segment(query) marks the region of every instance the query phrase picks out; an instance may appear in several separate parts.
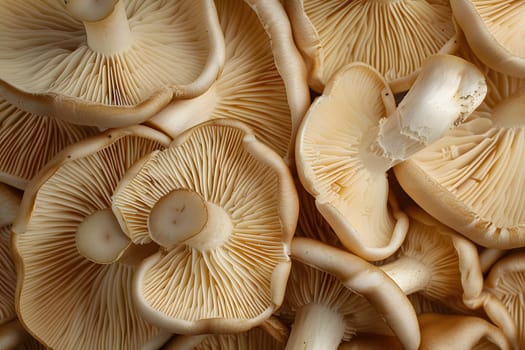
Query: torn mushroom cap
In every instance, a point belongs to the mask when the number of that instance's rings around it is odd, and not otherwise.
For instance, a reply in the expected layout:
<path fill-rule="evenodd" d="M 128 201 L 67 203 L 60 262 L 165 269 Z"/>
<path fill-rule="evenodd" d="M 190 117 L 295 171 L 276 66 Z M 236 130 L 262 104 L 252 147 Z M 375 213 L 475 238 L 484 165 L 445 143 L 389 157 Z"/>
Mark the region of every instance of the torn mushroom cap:
<path fill-rule="evenodd" d="M 130 125 L 145 121 L 169 103 L 173 97 L 191 97 L 203 93 L 216 78 L 224 62 L 224 44 L 213 1 L 209 0 L 192 1 L 188 0 L 163 2 L 130 0 L 105 0 L 87 4 L 81 0 L 68 0 L 65 5 L 55 0 L 34 0 L 22 2 L 7 0 L 2 2 L 0 28 L 3 35 L 0 39 L 0 92 L 7 100 L 23 109 L 36 114 L 53 116 L 77 124 L 111 127 Z"/>
<path fill-rule="evenodd" d="M 525 323 L 524 319 L 525 309 L 524 295 L 525 287 L 525 253 L 519 252 L 505 257 L 496 263 L 492 268 L 485 282 L 485 289 L 490 293 L 500 300 L 511 315 L 517 329 L 517 342 L 520 349 L 525 347 Z"/>
<path fill-rule="evenodd" d="M 368 260 L 381 260 L 392 254 L 402 244 L 407 228 L 407 219 L 392 199 L 389 208 L 387 202 L 389 196 L 387 170 L 439 138 L 454 123 L 460 122 L 477 107 L 483 98 L 486 90 L 483 77 L 473 65 L 455 56 L 437 55 L 427 60 L 414 85 L 396 109 L 392 93 L 381 76 L 370 67 L 362 64 L 351 64 L 340 71 L 328 85 L 325 91 L 311 106 L 300 127 L 296 143 L 296 157 L 299 178 L 307 190 L 315 197 L 318 209 L 332 227 L 345 247 Z"/>
<path fill-rule="evenodd" d="M 479 244 L 486 247 L 504 249 L 525 246 L 525 197 L 520 189 L 525 183 L 525 169 L 523 165 L 525 154 L 524 142 L 525 134 L 522 111 L 525 105 L 525 93 L 503 100 L 493 111 L 491 118 L 476 118 L 449 132 L 445 137 L 394 168 L 397 179 L 407 193 L 424 209 L 439 220 Z"/>
<path fill-rule="evenodd" d="M 395 283 L 381 270 L 377 267 L 350 253 L 309 238 L 297 237 L 292 242 L 291 253 L 293 258 L 318 270 L 324 271 L 336 277 L 347 288 L 364 297 L 373 305 L 378 313 L 382 315 L 394 334 L 399 340 L 405 349 L 417 349 L 420 342 L 416 315 L 408 299 Z"/>
<path fill-rule="evenodd" d="M 334 1 L 293 0 L 285 2 L 290 17 L 296 42 L 306 61 L 309 72 L 309 84 L 315 90 L 320 92 L 339 69 L 352 62 L 363 62 L 372 66 L 384 75 L 394 92 L 400 92 L 408 89 L 413 82 L 424 60 L 434 54 L 450 54 L 455 50 L 455 30 L 448 1 L 398 1 L 354 1 L 346 2 Z"/>
<path fill-rule="evenodd" d="M 19 213 L 13 227 L 13 252 L 19 278 L 16 298 L 20 320 L 33 335 L 48 347 L 59 349 L 87 348 L 92 349 L 138 349 L 163 332 L 148 324 L 138 313 L 131 299 L 131 283 L 136 270 L 134 262 L 151 253 L 151 247 L 137 247 L 126 240 L 129 254 L 125 256 L 121 244 L 113 244 L 115 236 L 122 235 L 119 225 L 108 226 L 107 221 L 117 223 L 110 210 L 112 195 L 120 179 L 129 167 L 135 162 L 150 152 L 166 146 L 170 141 L 168 137 L 154 130 L 141 126 L 135 126 L 124 129 L 108 131 L 98 136 L 86 139 L 63 150 L 29 184 L 24 195 Z M 99 251 L 88 246 L 104 247 L 104 253 L 100 261 Z"/>
<path fill-rule="evenodd" d="M 474 0 L 451 0 L 450 2 L 455 19 L 463 31 L 470 46 L 476 55 L 481 60 L 488 66 L 497 71 L 513 76 L 525 78 L 525 51 L 523 44 L 525 21 L 525 4 L 521 1 L 496 1 Z"/>
<path fill-rule="evenodd" d="M 179 334 L 192 334 L 216 332 L 226 333 L 246 330 L 261 323 L 271 315 L 281 304 L 291 264 L 288 254 L 290 241 L 295 230 L 298 212 L 297 196 L 290 172 L 281 157 L 256 139 L 246 127 L 234 121 L 222 119 L 202 124 L 180 135 L 167 150 L 151 154 L 142 164 L 130 170 L 122 181 L 113 199 L 113 209 L 123 228 L 134 242 L 157 241 L 162 247 L 158 253 L 143 261 L 136 275 L 133 290 L 136 305 L 151 323 Z M 162 217 L 167 226 L 158 225 L 156 218 Z"/>
<path fill-rule="evenodd" d="M 343 341 L 348 341 L 358 334 L 365 332 L 375 334 L 392 335 L 392 331 L 385 322 L 381 313 L 376 311 L 373 304 L 363 296 L 348 288 L 337 278 L 328 273 L 305 264 L 299 261 L 293 261 L 290 278 L 288 283 L 284 302 L 279 315 L 293 323 L 286 349 L 335 349 Z"/>
<path fill-rule="evenodd" d="M 413 207 L 406 210 L 410 218 L 409 229 L 405 241 L 396 255 L 396 259 L 379 267 L 390 276 L 407 295 L 418 292 L 435 301 L 443 303 L 451 307 L 466 309 L 463 300 L 474 299 L 480 296 L 483 286 L 483 277 L 480 268 L 476 245 L 431 217 L 419 208 Z"/>
<path fill-rule="evenodd" d="M 98 129 L 93 127 L 74 125 L 58 119 L 45 116 L 38 116 L 21 110 L 0 97 L 0 181 L 23 190 L 28 183 L 44 165 L 53 158 L 55 154 L 67 146 L 88 137 L 98 133 Z"/>
<path fill-rule="evenodd" d="M 281 4 L 276 0 L 253 1 L 221 0 L 215 2 L 226 45 L 226 58 L 225 65 L 219 77 L 208 91 L 202 95 L 190 100 L 176 100 L 148 122 L 173 136 L 205 120 L 221 118 L 231 118 L 247 124 L 254 132 L 257 137 L 286 159 L 288 163 L 293 161 L 293 144 L 297 128 L 310 103 L 309 95 L 304 64 L 294 45 L 289 23 Z"/>
<path fill-rule="evenodd" d="M 484 319 L 478 317 L 458 315 L 446 315 L 434 313 L 428 313 L 418 316 L 419 323 L 421 331 L 421 350 L 436 350 L 459 349 L 469 350 L 484 346 L 491 344 L 495 349 L 508 350 L 512 348 L 510 343 L 503 333 L 502 330 Z"/>

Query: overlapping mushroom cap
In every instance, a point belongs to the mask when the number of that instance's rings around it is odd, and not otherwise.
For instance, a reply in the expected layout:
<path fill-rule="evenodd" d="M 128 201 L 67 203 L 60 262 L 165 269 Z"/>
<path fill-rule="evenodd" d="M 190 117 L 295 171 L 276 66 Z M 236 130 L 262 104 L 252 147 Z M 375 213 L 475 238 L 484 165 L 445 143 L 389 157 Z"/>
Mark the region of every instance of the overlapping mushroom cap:
<path fill-rule="evenodd" d="M 192 126 L 209 119 L 230 118 L 243 122 L 253 130 L 256 136 L 289 161 L 293 156 L 293 147 L 296 130 L 310 102 L 304 64 L 294 44 L 290 26 L 282 5 L 276 0 L 251 1 L 235 0 L 217 0 L 215 2 L 226 46 L 226 56 L 225 65 L 218 79 L 205 94 L 190 100 L 175 101 L 152 119 L 150 123 L 174 136 Z"/>
<path fill-rule="evenodd" d="M 25 110 L 38 114 L 62 118 L 74 123 L 112 127 L 136 124 L 149 118 L 169 102 L 173 96 L 190 97 L 204 92 L 215 79 L 222 66 L 224 58 L 224 45 L 213 1 L 209 0 L 189 1 L 169 1 L 107 0 L 87 3 L 82 0 L 71 0 L 64 2 L 54 0 L 6 1 L 1 2 L 0 41 L 0 91 L 9 101 Z"/>
<path fill-rule="evenodd" d="M 127 173 L 113 199 L 113 209 L 126 233 L 135 242 L 157 242 L 161 247 L 158 253 L 148 258 L 141 263 L 133 285 L 134 300 L 141 312 L 149 321 L 175 333 L 188 334 L 243 331 L 261 323 L 271 315 L 282 302 L 291 262 L 288 256 L 289 246 L 296 224 L 298 212 L 297 197 L 291 175 L 282 158 L 255 138 L 244 125 L 224 119 L 201 124 L 180 135 L 167 150 L 150 155 L 140 164 Z"/>
<path fill-rule="evenodd" d="M 445 0 L 418 1 L 396 0 L 377 1 L 361 0 L 344 1 L 286 0 L 287 10 L 291 20 L 297 44 L 306 60 L 309 71 L 309 81 L 312 88 L 320 93 L 336 71 L 351 62 L 363 62 L 372 66 L 385 76 L 395 93 L 407 90 L 414 80 L 424 60 L 435 53 L 450 54 L 455 48 L 455 31 L 449 2 Z"/>
<path fill-rule="evenodd" d="M 503 1 L 477 0 L 451 0 L 450 3 L 457 22 L 464 32 L 468 42 L 477 56 L 488 66 L 497 71 L 516 77 L 525 77 L 525 50 L 523 44 L 525 37 L 524 27 L 525 23 L 525 2 L 518 0 Z"/>
<path fill-rule="evenodd" d="M 81 126 L 68 123 L 62 120 L 44 116 L 37 116 L 22 110 L 9 103 L 0 97 L 0 181 L 15 187 L 23 189 L 39 170 L 61 150 L 67 146 L 99 132 L 96 127 Z"/>
<path fill-rule="evenodd" d="M 152 252 L 148 247 L 135 247 L 122 233 L 116 220 L 111 213 L 111 197 L 119 180 L 131 165 L 145 155 L 168 144 L 170 139 L 166 136 L 146 127 L 136 126 L 125 129 L 108 131 L 101 135 L 87 139 L 65 149 L 32 181 L 26 190 L 19 213 L 13 227 L 13 246 L 19 279 L 16 296 L 20 320 L 31 333 L 48 347 L 59 349 L 87 348 L 92 349 L 138 349 L 164 334 L 158 329 L 148 324 L 139 315 L 131 299 L 132 281 L 136 268 L 133 262 Z"/>
<path fill-rule="evenodd" d="M 427 60 L 414 85 L 397 108 L 391 90 L 378 72 L 363 64 L 351 64 L 338 72 L 322 94 L 311 106 L 300 127 L 296 143 L 296 158 L 299 178 L 304 186 L 316 199 L 317 208 L 332 227 L 345 247 L 366 259 L 379 260 L 388 257 L 399 247 L 405 236 L 407 228 L 407 218 L 398 208 L 388 190 L 387 170 L 439 138 L 454 123 L 459 123 L 479 105 L 486 92 L 483 76 L 472 64 L 453 56 L 437 55 Z"/>

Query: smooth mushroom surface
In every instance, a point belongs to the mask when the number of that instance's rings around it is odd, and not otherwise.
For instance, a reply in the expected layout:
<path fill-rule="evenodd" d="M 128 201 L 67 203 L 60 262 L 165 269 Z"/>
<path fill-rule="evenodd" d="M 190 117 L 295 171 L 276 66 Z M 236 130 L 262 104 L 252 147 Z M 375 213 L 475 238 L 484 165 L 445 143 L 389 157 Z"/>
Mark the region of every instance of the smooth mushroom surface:
<path fill-rule="evenodd" d="M 310 101 L 304 65 L 299 54 L 294 45 L 290 27 L 282 5 L 276 0 L 253 1 L 233 0 L 217 0 L 215 2 L 226 46 L 226 55 L 225 64 L 218 78 L 207 92 L 193 99 L 187 100 L 177 100 L 149 121 L 149 124 L 161 129 L 173 137 L 192 126 L 209 119 L 228 118 L 238 120 L 250 126 L 257 137 L 290 162 L 293 157 L 293 147 L 297 128 L 301 119 L 309 106 Z"/>
<path fill-rule="evenodd" d="M 2 228 L 13 223 L 18 213 L 22 195 L 20 191 L 4 183 L 0 182 L 0 201 L 1 205 L 0 212 L 0 228 Z"/>
<path fill-rule="evenodd" d="M 7 0 L 1 2 L 0 41 L 0 93 L 10 102 L 25 110 L 36 114 L 52 116 L 78 124 L 111 127 L 131 125 L 145 121 L 169 103 L 173 97 L 191 97 L 203 93 L 216 78 L 224 62 L 224 44 L 214 5 L 212 0 L 151 1 L 133 0 L 106 0 L 91 2 L 80 0 L 35 0 L 25 1 Z"/>
<path fill-rule="evenodd" d="M 154 252 L 151 246 L 135 246 L 122 232 L 111 210 L 111 197 L 118 183 L 128 168 L 149 152 L 163 148 L 171 141 L 168 137 L 154 130 L 139 125 L 125 129 L 110 130 L 100 135 L 86 139 L 61 151 L 29 184 L 22 200 L 21 208 L 13 225 L 13 252 L 19 278 L 16 297 L 17 311 L 22 324 L 39 340 L 48 347 L 56 349 L 140 349 L 164 334 L 161 330 L 147 323 L 139 314 L 132 300 L 132 282 L 137 269 L 136 263 Z M 116 237 L 123 238 L 127 243 L 122 245 Z M 92 249 L 92 245 L 103 249 Z M 117 224 L 109 226 L 108 221 Z"/>
<path fill-rule="evenodd" d="M 448 133 L 445 137 L 395 167 L 394 172 L 403 189 L 425 210 L 442 222 L 484 247 L 502 249 L 517 248 L 525 245 L 525 193 L 519 189 L 525 185 L 525 168 L 522 164 L 525 160 L 525 132 L 523 114 L 525 103 L 525 93 L 509 97 L 499 103 L 493 110 L 490 118 L 474 118 Z"/>
<path fill-rule="evenodd" d="M 380 72 L 396 93 L 408 90 L 418 73 L 424 60 L 434 54 L 452 54 L 456 47 L 456 32 L 452 18 L 452 12 L 448 1 L 444 0 L 421 1 L 399 0 L 368 1 L 364 0 L 341 1 L 337 0 L 322 1 L 310 0 L 284 0 L 292 25 L 296 42 L 304 57 L 309 71 L 309 84 L 315 91 L 320 92 L 339 69 L 352 62 L 363 62 L 372 66 Z"/>
<path fill-rule="evenodd" d="M 470 46 L 476 55 L 481 60 L 488 66 L 497 71 L 517 77 L 525 78 L 525 50 L 523 43 L 525 36 L 525 2 L 518 0 L 495 1 L 491 0 L 451 0 L 450 4 L 455 18 L 458 24 L 462 29 Z"/>
<path fill-rule="evenodd" d="M 48 162 L 61 150 L 67 146 L 90 136 L 98 134 L 99 130 L 94 127 L 75 125 L 62 120 L 45 116 L 38 116 L 21 110 L 0 97 L 0 181 L 23 190 L 27 184 L 37 173 Z"/>
<path fill-rule="evenodd" d="M 242 124 L 230 120 L 220 119 L 201 124 L 178 136 L 166 151 L 153 153 L 126 174 L 113 198 L 113 210 L 127 235 L 136 243 L 155 242 L 161 246 L 159 252 L 141 262 L 135 278 L 133 288 L 134 301 L 143 316 L 153 324 L 178 334 L 228 333 L 244 331 L 261 324 L 281 305 L 291 264 L 288 254 L 290 241 L 295 230 L 298 212 L 297 196 L 290 172 L 280 156 L 255 138 L 251 130 Z"/>
<path fill-rule="evenodd" d="M 315 197 L 317 208 L 332 227 L 344 246 L 349 250 L 369 260 L 381 260 L 392 254 L 401 245 L 407 230 L 407 218 L 397 206 L 393 195 L 389 195 L 387 172 L 392 167 L 438 139 L 454 124 L 460 123 L 481 103 L 486 91 L 485 80 L 475 66 L 455 56 L 437 55 L 427 60 L 414 85 L 397 108 L 391 91 L 383 78 L 372 68 L 363 64 L 351 64 L 339 71 L 320 97 L 313 102 L 300 127 L 296 142 L 296 159 L 299 178 L 304 187 Z"/>

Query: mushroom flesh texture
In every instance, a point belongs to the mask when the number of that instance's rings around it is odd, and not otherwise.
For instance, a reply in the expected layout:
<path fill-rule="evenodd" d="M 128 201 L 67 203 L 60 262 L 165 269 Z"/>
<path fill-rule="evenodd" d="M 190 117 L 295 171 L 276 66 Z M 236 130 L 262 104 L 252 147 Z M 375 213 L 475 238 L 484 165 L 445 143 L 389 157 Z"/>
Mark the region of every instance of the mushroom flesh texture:
<path fill-rule="evenodd" d="M 309 83 L 314 90 L 320 92 L 339 69 L 352 62 L 361 62 L 371 65 L 381 73 L 395 93 L 408 90 L 418 73 L 424 60 L 434 54 L 452 54 L 456 47 L 456 32 L 452 18 L 452 13 L 448 0 L 422 0 L 418 1 L 400 0 L 369 1 L 363 0 L 342 1 L 338 0 L 319 1 L 313 0 L 284 0 L 293 28 L 294 36 L 307 64 L 309 72 Z"/>
<path fill-rule="evenodd" d="M 406 234 L 407 224 L 406 216 L 390 201 L 391 209 L 387 205 L 388 189 L 387 170 L 438 139 L 453 125 L 458 124 L 480 104 L 487 90 L 482 74 L 471 64 L 455 56 L 435 55 L 426 61 L 414 85 L 397 108 L 392 93 L 383 78 L 371 67 L 361 64 L 352 64 L 341 70 L 327 86 L 322 96 L 313 102 L 300 127 L 296 143 L 296 158 L 299 178 L 304 186 L 316 199 L 317 208 L 333 228 L 344 246 L 351 251 L 369 260 L 381 260 L 392 254 L 401 244 Z"/>
<path fill-rule="evenodd" d="M 113 198 L 113 209 L 123 228 L 133 242 L 141 243 L 155 241 L 161 246 L 159 252 L 143 261 L 136 274 L 133 288 L 134 300 L 142 315 L 153 324 L 178 334 L 227 333 L 243 331 L 260 324 L 278 308 L 282 301 L 291 263 L 288 253 L 290 241 L 295 230 L 298 212 L 297 196 L 291 175 L 282 158 L 254 137 L 253 133 L 242 124 L 230 120 L 220 119 L 201 124 L 179 135 L 165 151 L 153 153 L 126 174 Z"/>
<path fill-rule="evenodd" d="M 48 162 L 62 149 L 69 145 L 100 132 L 94 127 L 75 125 L 62 120 L 45 116 L 38 116 L 21 110 L 0 97 L 0 181 L 23 190 L 27 184 L 37 173 Z"/>
<path fill-rule="evenodd" d="M 63 150 L 29 183 L 21 203 L 21 208 L 13 225 L 13 252 L 19 278 L 16 298 L 20 320 L 33 335 L 48 347 L 58 349 L 86 348 L 93 349 L 137 349 L 165 333 L 145 321 L 139 314 L 131 299 L 132 282 L 136 269 L 136 262 L 152 252 L 152 246 L 137 247 L 123 234 L 111 210 L 111 197 L 118 183 L 128 168 L 145 155 L 168 145 L 170 141 L 168 137 L 154 130 L 141 126 L 135 126 L 124 129 L 107 131 L 100 135 L 86 139 Z"/>
<path fill-rule="evenodd" d="M 488 66 L 495 70 L 512 76 L 525 78 L 525 52 L 523 41 L 525 37 L 525 3 L 519 0 L 501 1 L 473 0 L 451 0 L 450 4 L 455 18 L 458 24 L 462 29 L 470 46 L 476 55 L 482 61 Z"/>
<path fill-rule="evenodd" d="M 505 99 L 494 108 L 490 118 L 475 118 L 452 130 L 443 138 L 394 168 L 395 174 L 403 189 L 425 210 L 442 222 L 484 247 L 506 249 L 525 246 L 525 199 L 524 192 L 520 190 L 525 184 L 525 131 L 523 119 L 523 109 L 525 105 L 525 92 Z"/>
<path fill-rule="evenodd" d="M 298 309 L 286 349 L 335 349 L 343 339 L 349 339 L 358 331 L 365 331 L 386 335 L 395 335 L 405 349 L 417 349 L 420 342 L 416 315 L 410 302 L 400 288 L 382 271 L 377 267 L 350 253 L 309 238 L 297 237 L 293 239 L 291 252 L 294 262 L 292 269 L 296 271 L 292 276 L 287 290 L 285 307 Z"/>
<path fill-rule="evenodd" d="M 244 0 L 217 0 L 215 2 L 226 45 L 226 58 L 224 67 L 219 76 L 208 91 L 193 99 L 175 101 L 149 121 L 149 124 L 166 132 L 174 137 L 190 127 L 207 120 L 221 118 L 235 119 L 248 125 L 254 132 L 257 138 L 265 143 L 286 159 L 289 164 L 293 157 L 293 146 L 297 127 L 309 105 L 310 101 L 304 65 L 295 47 L 284 9 L 277 0 L 251 1 L 252 7 Z"/>
<path fill-rule="evenodd" d="M 32 0 L 26 1 L 6 0 L 1 2 L 0 41 L 0 93 L 10 102 L 25 110 L 36 114 L 57 117 L 77 124 L 113 127 L 136 124 L 147 120 L 171 101 L 172 97 L 191 97 L 203 93 L 216 78 L 224 62 L 224 42 L 212 0 L 151 1 L 133 0 L 103 0 L 99 1 L 69 0 L 65 2 L 54 0 Z"/>

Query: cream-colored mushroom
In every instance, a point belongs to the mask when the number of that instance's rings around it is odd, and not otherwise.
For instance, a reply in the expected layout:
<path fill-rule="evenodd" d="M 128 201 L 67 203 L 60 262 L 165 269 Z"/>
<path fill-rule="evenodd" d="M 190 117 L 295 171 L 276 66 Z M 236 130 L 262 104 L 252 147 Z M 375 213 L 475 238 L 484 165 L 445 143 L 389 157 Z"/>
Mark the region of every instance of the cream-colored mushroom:
<path fill-rule="evenodd" d="M 134 242 L 141 243 L 155 241 L 161 246 L 159 252 L 142 261 L 135 277 L 133 289 L 134 300 L 142 315 L 151 323 L 178 334 L 227 333 L 245 331 L 264 322 L 281 305 L 290 268 L 289 245 L 296 226 L 298 211 L 297 195 L 289 170 L 281 157 L 255 138 L 252 132 L 243 124 L 225 119 L 218 119 L 197 126 L 179 135 L 167 150 L 151 154 L 126 174 L 113 198 L 113 209 L 125 232 Z"/>
<path fill-rule="evenodd" d="M 357 0 L 344 2 L 337 0 L 322 1 L 308 0 L 285 0 L 285 4 L 293 27 L 296 42 L 304 57 L 309 71 L 309 84 L 315 91 L 322 92 L 324 87 L 340 68 L 351 62 L 363 62 L 372 66 L 382 74 L 395 93 L 407 90 L 411 86 L 424 60 L 434 54 L 449 54 L 454 52 L 456 45 L 455 30 L 449 2 L 444 0 L 420 1 L 395 0 L 371 1 Z"/>
<path fill-rule="evenodd" d="M 141 126 L 135 126 L 124 129 L 110 130 L 100 135 L 86 139 L 64 149 L 30 182 L 23 197 L 19 214 L 13 225 L 13 253 L 19 276 L 17 295 L 17 309 L 21 323 L 38 339 L 48 347 L 56 349 L 132 349 L 151 348 L 149 344 L 170 335 L 146 322 L 139 314 L 131 298 L 131 284 L 137 269 L 136 263 L 146 256 L 153 253 L 151 246 L 136 246 L 123 234 L 111 211 L 111 197 L 120 179 L 129 167 L 151 151 L 161 149 L 171 141 L 168 137 L 154 130 Z"/>
<path fill-rule="evenodd" d="M 1 3 L 0 40 L 0 95 L 22 109 L 36 114 L 57 117 L 77 124 L 113 127 L 137 124 L 148 119 L 170 102 L 173 97 L 192 97 L 203 93 L 215 80 L 224 62 L 224 44 L 214 5 L 212 0 L 192 1 L 188 0 L 163 2 L 131 0 L 107 0 L 97 1 L 69 0 L 64 2 L 55 0 L 7 1 Z"/>
<path fill-rule="evenodd" d="M 351 251 L 367 259 L 380 260 L 389 256 L 400 246 L 406 234 L 407 224 L 406 216 L 398 208 L 388 190 L 387 170 L 436 140 L 455 123 L 459 123 L 481 103 L 486 91 L 483 76 L 473 65 L 455 56 L 437 55 L 427 60 L 414 85 L 397 108 L 391 91 L 382 77 L 370 67 L 362 64 L 352 64 L 341 70 L 311 106 L 300 127 L 296 143 L 296 158 L 299 178 L 304 186 L 316 199 L 317 208 L 333 228 L 344 246 Z"/>
<path fill-rule="evenodd" d="M 301 120 L 309 105 L 310 101 L 304 64 L 294 44 L 289 23 L 281 4 L 276 0 L 251 1 L 233 0 L 217 0 L 215 2 L 226 46 L 226 56 L 225 65 L 218 78 L 206 93 L 193 99 L 175 101 L 148 122 L 152 125 L 174 136 L 194 125 L 207 120 L 221 118 L 231 118 L 247 124 L 254 132 L 257 137 L 286 159 L 288 163 L 293 162 L 293 150 L 296 131 Z"/>

